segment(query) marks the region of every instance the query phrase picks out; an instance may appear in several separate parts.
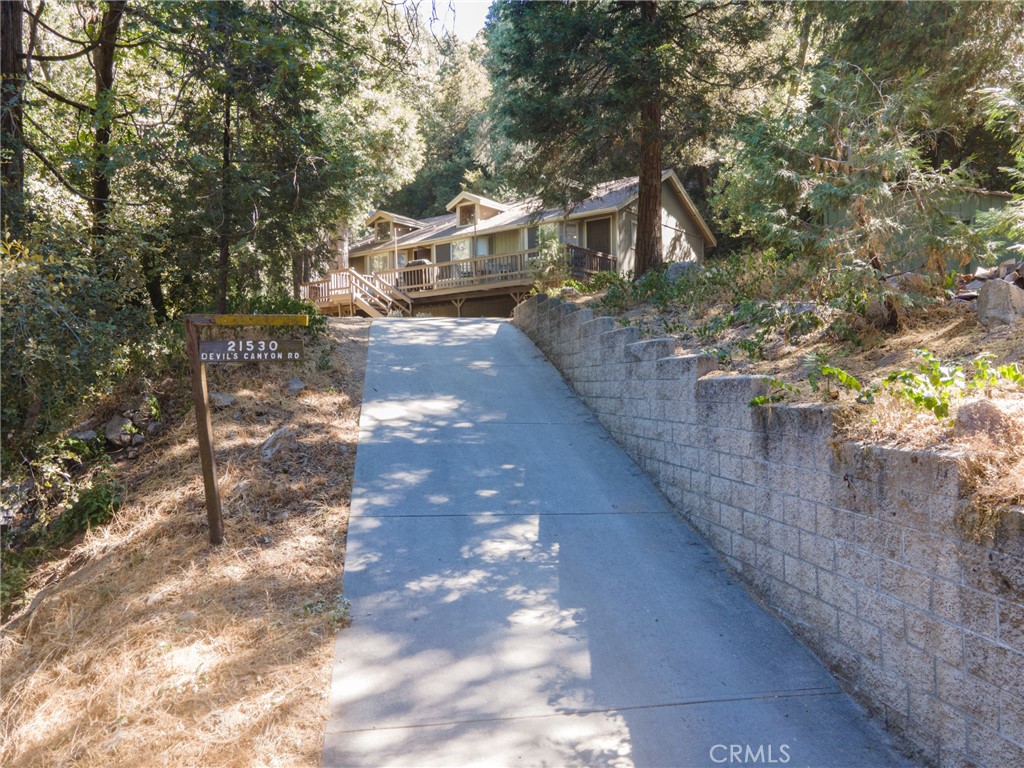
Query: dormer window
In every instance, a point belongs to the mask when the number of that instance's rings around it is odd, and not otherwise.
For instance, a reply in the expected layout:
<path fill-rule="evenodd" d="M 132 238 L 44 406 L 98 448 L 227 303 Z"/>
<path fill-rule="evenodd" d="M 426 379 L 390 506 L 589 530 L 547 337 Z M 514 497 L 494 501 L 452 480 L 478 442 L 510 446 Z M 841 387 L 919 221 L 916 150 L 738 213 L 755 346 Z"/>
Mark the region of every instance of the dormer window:
<path fill-rule="evenodd" d="M 384 241 L 391 238 L 391 222 L 387 221 L 381 221 L 376 223 L 375 228 L 375 239 L 378 241 Z"/>
<path fill-rule="evenodd" d="M 466 226 L 475 224 L 476 220 L 476 208 L 475 204 L 468 204 L 464 205 L 460 205 L 458 209 L 459 213 L 459 226 Z"/>

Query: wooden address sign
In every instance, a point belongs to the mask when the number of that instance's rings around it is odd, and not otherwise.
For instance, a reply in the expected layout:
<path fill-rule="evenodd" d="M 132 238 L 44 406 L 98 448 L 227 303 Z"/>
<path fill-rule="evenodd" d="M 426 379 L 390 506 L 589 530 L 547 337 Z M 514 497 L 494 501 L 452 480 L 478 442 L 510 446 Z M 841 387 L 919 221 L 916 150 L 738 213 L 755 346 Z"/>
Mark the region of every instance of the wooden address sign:
<path fill-rule="evenodd" d="M 283 315 L 190 315 L 185 318 L 186 347 L 190 365 L 195 406 L 199 449 L 203 475 L 209 528 L 209 539 L 212 544 L 220 544 L 223 539 L 223 519 L 212 440 L 212 427 L 205 365 L 217 363 L 267 362 L 301 362 L 303 358 L 303 344 L 302 340 L 270 339 L 254 340 L 250 339 L 202 340 L 199 335 L 202 328 L 259 326 L 264 327 L 300 327 L 308 325 L 309 317 L 303 314 Z"/>
<path fill-rule="evenodd" d="M 236 340 L 200 340 L 199 345 L 199 357 L 201 362 L 210 364 L 219 363 L 269 362 L 302 362 L 304 349 L 302 340 L 262 340 L 238 339 Z"/>

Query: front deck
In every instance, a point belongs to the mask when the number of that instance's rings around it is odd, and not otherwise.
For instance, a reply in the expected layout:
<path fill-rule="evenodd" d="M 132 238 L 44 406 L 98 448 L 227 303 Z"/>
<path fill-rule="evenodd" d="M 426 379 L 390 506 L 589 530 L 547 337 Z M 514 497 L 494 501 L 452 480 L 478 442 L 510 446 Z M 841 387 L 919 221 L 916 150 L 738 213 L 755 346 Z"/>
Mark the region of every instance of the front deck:
<path fill-rule="evenodd" d="M 382 317 L 390 314 L 413 315 L 416 310 L 450 302 L 460 317 L 465 301 L 507 297 L 517 304 L 527 297 L 536 281 L 537 250 L 517 253 L 390 269 L 363 275 L 351 269 L 332 271 L 325 278 L 301 285 L 301 298 L 313 302 L 323 314 L 350 316 L 360 313 L 373 317 Z M 584 281 L 597 272 L 615 270 L 616 258 L 605 254 L 574 246 L 567 246 L 572 277 Z"/>

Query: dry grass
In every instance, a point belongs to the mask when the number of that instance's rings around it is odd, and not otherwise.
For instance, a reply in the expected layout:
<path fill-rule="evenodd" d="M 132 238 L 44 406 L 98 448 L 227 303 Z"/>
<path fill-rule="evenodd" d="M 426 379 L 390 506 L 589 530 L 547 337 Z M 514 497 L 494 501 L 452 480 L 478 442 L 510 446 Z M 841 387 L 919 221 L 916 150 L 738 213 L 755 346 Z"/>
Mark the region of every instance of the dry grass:
<path fill-rule="evenodd" d="M 0 763 L 6 766 L 316 766 L 320 760 L 334 632 L 346 619 L 339 597 L 368 325 L 366 321 L 333 321 L 331 339 L 308 345 L 302 373 L 290 366 L 213 367 L 210 388 L 235 394 L 239 402 L 213 418 L 225 514 L 226 542 L 215 549 L 208 544 L 193 413 L 183 418 L 122 473 L 129 494 L 112 524 L 89 532 L 67 555 L 36 576 L 40 584 L 51 581 L 34 607 L 8 624 L 0 642 L 3 703 L 0 713 Z M 299 449 L 270 468 L 260 463 L 259 445 L 272 431 L 285 424 L 298 429 Z M 288 397 L 283 384 L 297 374 L 309 385 L 298 397 Z M 330 349 L 330 370 L 314 370 L 323 349 Z"/>

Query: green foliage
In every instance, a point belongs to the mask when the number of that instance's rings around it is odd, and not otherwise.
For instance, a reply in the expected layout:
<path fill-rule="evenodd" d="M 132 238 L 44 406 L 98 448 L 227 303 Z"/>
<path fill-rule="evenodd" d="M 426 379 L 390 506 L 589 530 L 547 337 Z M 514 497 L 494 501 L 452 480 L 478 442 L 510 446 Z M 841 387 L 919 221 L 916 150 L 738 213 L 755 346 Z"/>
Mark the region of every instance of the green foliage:
<path fill-rule="evenodd" d="M 328 330 L 328 320 L 326 316 L 318 312 L 316 305 L 310 302 L 296 299 L 282 293 L 271 295 L 257 295 L 242 301 L 237 311 L 246 314 L 305 314 L 310 318 L 305 332 L 310 338 L 314 338 L 325 335 Z"/>
<path fill-rule="evenodd" d="M 83 400 L 107 391 L 129 365 L 129 334 L 145 327 L 145 315 L 131 307 L 117 308 L 121 294 L 117 285 L 93 275 L 84 256 L 70 249 L 60 254 L 49 250 L 32 250 L 20 242 L 4 241 L 0 246 L 0 275 L 4 288 L 2 295 L 0 384 L 3 392 L 2 407 L 3 443 L 6 450 L 35 441 L 39 435 L 52 435 L 62 430 L 66 416 Z"/>
<path fill-rule="evenodd" d="M 884 381 L 893 393 L 908 400 L 918 407 L 931 411 L 939 419 L 948 418 L 951 400 L 961 395 L 965 389 L 965 377 L 963 367 L 960 363 L 944 363 L 927 350 L 921 349 L 914 352 L 923 360 L 916 371 L 901 371 L 890 374 Z"/>
<path fill-rule="evenodd" d="M 802 391 L 798 387 L 775 378 L 771 377 L 768 380 L 769 390 L 768 394 L 755 397 L 747 404 L 751 407 L 757 407 L 779 402 L 784 399 L 787 393 L 798 394 Z"/>
<path fill-rule="evenodd" d="M 662 126 L 668 154 L 678 156 L 691 142 L 732 119 L 731 104 L 722 95 L 765 74 L 770 56 L 737 56 L 739 50 L 753 51 L 768 32 L 768 22 L 778 9 L 766 4 L 717 5 L 694 2 L 658 3 L 654 22 L 646 16 L 645 6 L 635 3 L 526 3 L 515 0 L 500 0 L 491 6 L 487 29 L 488 54 L 486 60 L 493 86 L 491 112 L 494 128 L 511 144 L 503 165 L 512 181 L 524 191 L 540 193 L 546 205 L 565 205 L 588 196 L 593 183 L 638 172 L 642 106 L 659 97 L 665 104 Z"/>
<path fill-rule="evenodd" d="M 78 489 L 69 507 L 52 522 L 51 533 L 51 540 L 55 545 L 66 541 L 76 534 L 89 528 L 107 523 L 121 506 L 123 489 L 105 475 L 94 479 L 86 486 Z"/>

